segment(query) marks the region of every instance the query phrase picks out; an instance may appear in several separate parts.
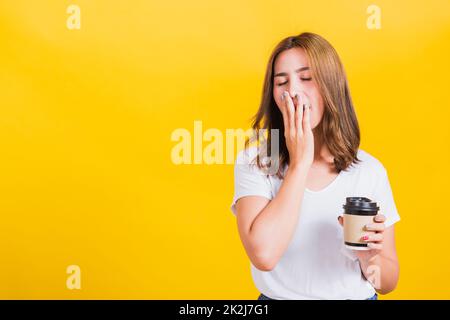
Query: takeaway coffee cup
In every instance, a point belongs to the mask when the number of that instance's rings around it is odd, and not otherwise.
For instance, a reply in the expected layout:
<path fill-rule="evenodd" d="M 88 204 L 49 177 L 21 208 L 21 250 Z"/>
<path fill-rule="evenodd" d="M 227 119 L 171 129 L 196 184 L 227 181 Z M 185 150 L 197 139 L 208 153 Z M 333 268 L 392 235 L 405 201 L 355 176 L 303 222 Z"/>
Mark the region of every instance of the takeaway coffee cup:
<path fill-rule="evenodd" d="M 375 233 L 374 231 L 367 231 L 365 228 L 366 225 L 374 222 L 374 218 L 377 214 L 379 208 L 376 203 L 365 197 L 346 197 L 346 204 L 342 206 L 345 209 L 344 214 L 344 241 L 347 248 L 354 250 L 369 250 L 367 243 L 361 240 L 363 236 Z"/>

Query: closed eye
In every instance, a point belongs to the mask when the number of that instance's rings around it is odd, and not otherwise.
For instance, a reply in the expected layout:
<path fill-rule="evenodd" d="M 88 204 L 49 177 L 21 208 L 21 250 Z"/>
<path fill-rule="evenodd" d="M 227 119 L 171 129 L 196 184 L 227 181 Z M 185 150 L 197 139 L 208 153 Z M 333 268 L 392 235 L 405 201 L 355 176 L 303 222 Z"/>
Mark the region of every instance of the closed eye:
<path fill-rule="evenodd" d="M 310 77 L 308 78 L 299 78 L 303 81 L 310 81 L 313 79 Z M 277 84 L 277 86 L 281 86 L 287 84 L 288 81 L 285 81 L 285 82 Z"/>

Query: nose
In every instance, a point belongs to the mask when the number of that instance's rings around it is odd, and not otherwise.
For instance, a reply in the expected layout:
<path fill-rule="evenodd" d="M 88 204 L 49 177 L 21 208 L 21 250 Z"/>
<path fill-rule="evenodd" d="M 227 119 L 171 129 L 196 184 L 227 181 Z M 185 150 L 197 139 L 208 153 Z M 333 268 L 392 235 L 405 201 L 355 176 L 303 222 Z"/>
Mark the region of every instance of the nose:
<path fill-rule="evenodd" d="M 298 93 L 299 96 L 302 91 L 303 93 L 303 86 L 298 82 L 291 82 L 291 83 L 289 86 L 288 91 L 291 98 L 292 99 L 296 102 L 295 98 Z"/>
<path fill-rule="evenodd" d="M 297 94 L 300 94 L 296 91 L 289 91 L 290 96 L 292 100 L 296 103 L 297 102 L 296 99 Z"/>
<path fill-rule="evenodd" d="M 290 97 L 296 106 L 299 101 L 297 100 L 301 98 L 301 94 L 303 91 L 300 89 L 291 89 L 289 90 L 288 90 Z M 298 98 L 296 97 L 297 95 L 298 97 Z"/>

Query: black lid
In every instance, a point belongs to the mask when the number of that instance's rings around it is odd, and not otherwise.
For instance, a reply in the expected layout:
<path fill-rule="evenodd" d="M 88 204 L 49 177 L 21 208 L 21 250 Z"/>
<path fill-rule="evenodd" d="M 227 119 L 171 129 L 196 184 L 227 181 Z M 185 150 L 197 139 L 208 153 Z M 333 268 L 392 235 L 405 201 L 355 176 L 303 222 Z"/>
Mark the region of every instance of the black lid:
<path fill-rule="evenodd" d="M 346 204 L 342 206 L 346 211 L 346 213 L 363 214 L 372 214 L 376 213 L 379 209 L 376 202 L 374 202 L 369 199 L 365 197 L 347 197 L 346 200 Z"/>

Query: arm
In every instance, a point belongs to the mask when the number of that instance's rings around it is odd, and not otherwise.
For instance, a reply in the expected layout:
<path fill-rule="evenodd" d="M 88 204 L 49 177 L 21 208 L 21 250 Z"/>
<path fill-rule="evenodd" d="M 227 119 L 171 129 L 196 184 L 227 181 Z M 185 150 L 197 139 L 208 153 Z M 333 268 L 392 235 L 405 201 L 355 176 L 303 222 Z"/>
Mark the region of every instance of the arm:
<path fill-rule="evenodd" d="M 394 225 L 382 231 L 382 239 L 378 244 L 381 246 L 375 249 L 375 254 L 371 256 L 364 256 L 359 258 L 362 273 L 374 286 L 374 287 L 379 294 L 386 294 L 394 290 L 397 285 L 399 277 L 399 265 L 395 247 Z"/>
<path fill-rule="evenodd" d="M 375 233 L 361 240 L 367 241 L 370 250 L 366 251 L 354 251 L 359 261 L 362 274 L 373 286 L 379 294 L 386 294 L 394 290 L 397 284 L 399 277 L 399 266 L 395 244 L 395 234 L 393 225 L 386 229 L 384 224 L 386 217 L 379 213 L 374 219 L 374 223 L 366 225 L 366 230 L 371 231 L 375 231 Z M 342 216 L 338 218 L 342 227 L 345 222 Z"/>
<path fill-rule="evenodd" d="M 299 167 L 289 167 L 285 177 L 278 193 L 271 201 L 263 197 L 257 196 L 249 196 L 239 199 L 236 204 L 237 214 L 237 222 L 240 237 L 249 258 L 256 267 L 264 271 L 271 271 L 281 257 L 288 246 L 294 233 L 297 223 L 305 186 L 308 168 L 304 166 Z"/>
<path fill-rule="evenodd" d="M 290 161 L 288 170 L 277 195 L 270 201 L 264 197 L 252 196 L 243 197 L 236 202 L 238 230 L 247 254 L 254 265 L 259 269 L 266 271 L 272 270 L 282 256 L 291 240 L 296 227 L 306 182 L 307 174 L 314 158 L 314 140 L 310 120 L 310 107 L 303 107 L 305 97 L 301 98 L 297 96 L 297 106 L 292 100 L 288 92 L 284 92 L 282 102 L 279 107 L 283 117 L 285 139 Z"/>

